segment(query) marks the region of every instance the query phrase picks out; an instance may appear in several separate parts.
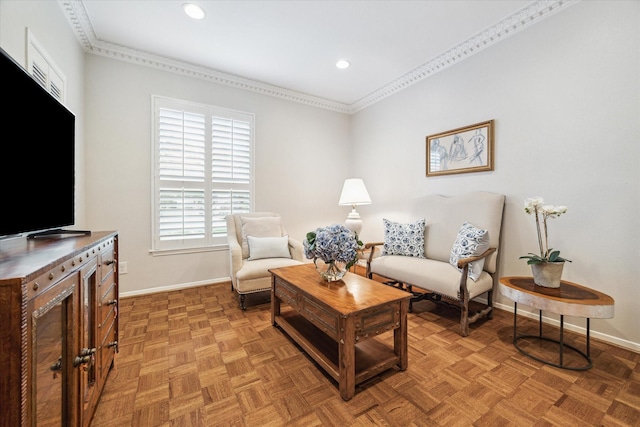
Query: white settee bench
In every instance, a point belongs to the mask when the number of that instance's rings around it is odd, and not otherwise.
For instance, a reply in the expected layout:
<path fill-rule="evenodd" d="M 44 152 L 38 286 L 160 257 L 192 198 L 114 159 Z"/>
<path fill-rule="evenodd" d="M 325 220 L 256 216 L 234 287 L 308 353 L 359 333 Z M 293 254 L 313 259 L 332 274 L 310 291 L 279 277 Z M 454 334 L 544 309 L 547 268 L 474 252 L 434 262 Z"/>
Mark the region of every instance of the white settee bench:
<path fill-rule="evenodd" d="M 413 294 L 410 306 L 412 312 L 414 302 L 426 299 L 457 308 L 461 311 L 460 332 L 463 337 L 469 335 L 469 324 L 483 317 L 492 318 L 493 310 L 493 290 L 496 285 L 496 272 L 505 195 L 479 191 L 450 197 L 439 195 L 430 195 L 413 201 L 406 215 L 415 222 L 407 224 L 385 220 L 385 242 L 366 243 L 365 248 L 370 249 L 366 272 L 368 279 L 376 275 L 388 279 L 387 284 L 405 289 Z M 469 301 L 486 293 L 487 303 L 473 302 L 481 308 L 470 314 Z M 474 278 L 468 277 L 471 270 Z M 420 228 L 423 223 L 424 231 Z M 422 289 L 417 291 L 414 287 Z"/>

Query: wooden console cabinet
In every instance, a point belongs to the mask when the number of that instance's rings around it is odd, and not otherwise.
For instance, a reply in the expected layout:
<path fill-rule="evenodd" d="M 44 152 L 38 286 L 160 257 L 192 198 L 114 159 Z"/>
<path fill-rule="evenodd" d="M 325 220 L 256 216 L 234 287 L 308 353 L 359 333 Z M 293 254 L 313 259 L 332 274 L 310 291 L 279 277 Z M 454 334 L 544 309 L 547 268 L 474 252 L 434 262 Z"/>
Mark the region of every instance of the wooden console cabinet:
<path fill-rule="evenodd" d="M 86 427 L 90 424 L 99 398 L 118 349 L 118 234 L 115 230 L 57 239 L 33 239 L 21 238 L 0 240 L 0 365 L 4 371 L 0 378 L 0 426 L 13 427 L 57 426 Z"/>

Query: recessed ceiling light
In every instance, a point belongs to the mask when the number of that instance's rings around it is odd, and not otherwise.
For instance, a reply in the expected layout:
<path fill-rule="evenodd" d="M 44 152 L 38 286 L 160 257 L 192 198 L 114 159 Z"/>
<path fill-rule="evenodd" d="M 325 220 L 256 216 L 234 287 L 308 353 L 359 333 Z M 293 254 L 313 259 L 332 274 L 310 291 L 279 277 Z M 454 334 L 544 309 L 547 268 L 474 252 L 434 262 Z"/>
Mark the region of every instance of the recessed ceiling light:
<path fill-rule="evenodd" d="M 199 6 L 191 3 L 185 3 L 184 5 L 183 3 L 183 8 L 186 14 L 191 18 L 199 20 L 204 18 L 205 14 L 204 10 Z"/>
<path fill-rule="evenodd" d="M 345 60 L 340 60 L 336 63 L 336 67 L 340 69 L 345 69 L 349 67 L 350 65 L 349 61 Z"/>

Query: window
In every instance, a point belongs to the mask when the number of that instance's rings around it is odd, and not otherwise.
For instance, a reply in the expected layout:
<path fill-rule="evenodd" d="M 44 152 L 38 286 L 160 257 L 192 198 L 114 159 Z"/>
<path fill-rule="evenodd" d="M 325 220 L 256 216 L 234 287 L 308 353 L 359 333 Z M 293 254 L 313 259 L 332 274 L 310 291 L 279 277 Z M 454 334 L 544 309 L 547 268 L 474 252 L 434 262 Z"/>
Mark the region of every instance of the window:
<path fill-rule="evenodd" d="M 197 104 L 160 97 L 153 97 L 153 175 L 153 250 L 186 250 L 204 248 L 227 244 L 225 215 L 253 211 L 253 151 L 254 115 L 218 107 Z"/>

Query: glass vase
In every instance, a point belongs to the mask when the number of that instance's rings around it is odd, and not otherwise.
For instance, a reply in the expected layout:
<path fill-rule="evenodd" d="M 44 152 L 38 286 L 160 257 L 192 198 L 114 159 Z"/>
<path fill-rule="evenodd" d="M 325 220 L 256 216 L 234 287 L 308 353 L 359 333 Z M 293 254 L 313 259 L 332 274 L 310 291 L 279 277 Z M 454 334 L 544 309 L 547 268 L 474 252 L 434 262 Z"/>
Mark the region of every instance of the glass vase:
<path fill-rule="evenodd" d="M 317 259 L 314 261 L 316 269 L 320 275 L 325 281 L 330 282 L 341 280 L 347 272 L 346 263 L 338 261 L 331 261 L 327 263 L 320 259 Z"/>

